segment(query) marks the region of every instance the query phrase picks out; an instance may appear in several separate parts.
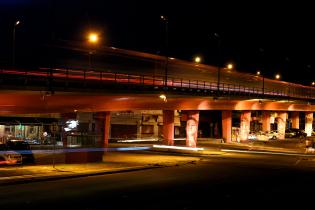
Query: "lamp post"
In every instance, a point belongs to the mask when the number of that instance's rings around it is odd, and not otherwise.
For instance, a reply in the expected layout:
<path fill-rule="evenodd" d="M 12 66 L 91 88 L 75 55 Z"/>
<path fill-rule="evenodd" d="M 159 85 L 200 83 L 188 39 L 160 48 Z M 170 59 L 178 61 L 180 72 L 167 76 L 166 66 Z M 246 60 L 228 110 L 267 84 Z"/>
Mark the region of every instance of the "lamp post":
<path fill-rule="evenodd" d="M 217 77 L 217 92 L 219 95 L 220 87 L 220 75 L 221 77 L 220 73 L 221 69 L 220 70 L 221 60 L 221 41 L 220 37 L 218 33 L 214 33 L 214 35 L 217 39 L 218 51 L 218 62 L 217 60 L 218 64 Z"/>
<path fill-rule="evenodd" d="M 88 43 L 90 43 L 92 45 L 96 45 L 98 43 L 99 39 L 99 35 L 96 33 L 92 32 L 88 34 Z M 90 48 L 88 55 L 89 53 L 89 69 L 91 69 L 91 59 L 92 59 L 91 57 L 93 53 L 91 49 Z"/>
<path fill-rule="evenodd" d="M 201 61 L 201 57 L 200 56 L 196 56 L 194 59 L 195 63 L 200 63 Z"/>
<path fill-rule="evenodd" d="M 262 76 L 262 97 L 264 97 L 264 88 L 265 90 L 264 85 L 264 80 L 265 78 L 263 74 L 261 74 L 261 71 L 257 71 L 256 74 L 258 76 Z"/>
<path fill-rule="evenodd" d="M 232 63 L 229 63 L 227 66 L 228 71 L 229 70 L 232 70 L 234 67 Z"/>
<path fill-rule="evenodd" d="M 12 65 L 14 68 L 15 64 L 15 40 L 16 34 L 15 36 L 16 32 L 16 28 L 20 23 L 20 22 L 18 19 L 14 24 L 13 28 L 12 41 Z"/>
<path fill-rule="evenodd" d="M 165 73 L 164 78 L 165 76 L 164 83 L 165 89 L 167 89 L 167 85 L 168 71 L 168 18 L 166 16 L 162 15 L 160 17 L 164 24 L 165 28 L 165 55 L 166 59 L 165 64 Z"/>

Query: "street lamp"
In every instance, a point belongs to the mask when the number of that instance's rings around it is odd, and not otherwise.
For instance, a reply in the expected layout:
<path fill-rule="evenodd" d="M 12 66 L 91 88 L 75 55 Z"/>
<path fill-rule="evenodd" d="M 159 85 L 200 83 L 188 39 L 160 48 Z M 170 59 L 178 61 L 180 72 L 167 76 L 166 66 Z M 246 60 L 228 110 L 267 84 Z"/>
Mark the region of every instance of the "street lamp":
<path fill-rule="evenodd" d="M 165 94 L 162 94 L 158 97 L 165 102 L 167 102 L 167 98 Z"/>
<path fill-rule="evenodd" d="M 195 63 L 200 63 L 201 61 L 201 57 L 197 56 L 194 58 Z"/>
<path fill-rule="evenodd" d="M 214 35 L 217 39 L 218 55 L 218 59 L 217 64 L 218 62 L 218 68 L 217 73 L 218 71 L 217 80 L 217 92 L 219 95 L 220 87 L 220 74 L 221 68 L 220 70 L 221 60 L 221 41 L 220 37 L 218 33 L 214 33 Z"/>
<path fill-rule="evenodd" d="M 275 77 L 278 81 L 279 80 L 281 76 L 279 75 L 281 74 L 276 74 Z"/>
<path fill-rule="evenodd" d="M 12 65 L 14 68 L 15 64 L 15 38 L 16 34 L 15 36 L 16 31 L 16 27 L 20 24 L 20 22 L 18 19 L 14 24 L 13 28 L 12 47 Z"/>
<path fill-rule="evenodd" d="M 233 64 L 229 63 L 227 66 L 227 67 L 229 70 L 233 69 Z"/>
<path fill-rule="evenodd" d="M 165 66 L 165 80 L 164 85 L 166 90 L 167 88 L 168 68 L 168 17 L 167 17 L 163 15 L 162 16 L 161 14 L 160 19 L 163 21 L 165 29 L 165 55 L 166 59 Z"/>
<path fill-rule="evenodd" d="M 315 86 L 315 82 L 314 81 L 310 84 L 313 86 Z"/>
<path fill-rule="evenodd" d="M 89 43 L 96 44 L 97 43 L 99 38 L 98 36 L 99 35 L 95 33 L 91 33 L 88 35 L 88 39 Z"/>
<path fill-rule="evenodd" d="M 256 73 L 257 76 L 259 76 L 257 77 L 262 76 L 262 96 L 264 96 L 264 88 L 265 90 L 264 85 L 264 75 L 260 73 L 262 72 L 258 70 Z"/>
<path fill-rule="evenodd" d="M 94 32 L 90 32 L 87 37 L 87 40 L 90 45 L 96 45 L 99 41 L 99 36 L 98 34 Z M 88 55 L 89 53 L 89 69 L 91 69 L 91 65 L 92 53 L 93 53 L 91 49 L 90 48 Z"/>

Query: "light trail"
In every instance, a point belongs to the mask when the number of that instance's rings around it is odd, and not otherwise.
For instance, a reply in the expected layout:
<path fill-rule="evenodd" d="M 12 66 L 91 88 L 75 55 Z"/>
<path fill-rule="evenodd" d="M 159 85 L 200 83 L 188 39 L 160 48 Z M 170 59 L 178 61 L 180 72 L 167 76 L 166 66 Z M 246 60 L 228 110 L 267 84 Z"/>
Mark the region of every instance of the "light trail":
<path fill-rule="evenodd" d="M 243 150 L 225 149 L 221 149 L 222 152 L 228 152 L 239 153 L 256 154 L 263 154 L 276 155 L 293 156 L 311 157 L 315 157 L 315 155 L 306 154 L 294 153 L 278 152 L 261 151 L 253 151 Z"/>

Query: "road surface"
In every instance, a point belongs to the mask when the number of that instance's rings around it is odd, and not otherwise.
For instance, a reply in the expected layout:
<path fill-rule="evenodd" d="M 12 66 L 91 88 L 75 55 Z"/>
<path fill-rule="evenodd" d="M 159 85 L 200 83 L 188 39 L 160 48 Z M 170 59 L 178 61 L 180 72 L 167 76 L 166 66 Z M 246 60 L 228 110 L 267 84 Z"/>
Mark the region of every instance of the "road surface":
<path fill-rule="evenodd" d="M 313 201 L 315 186 L 315 163 L 312 158 L 270 155 L 262 155 L 228 153 L 220 156 L 201 157 L 200 161 L 177 166 L 131 172 L 51 181 L 36 182 L 21 184 L 0 186 L 0 209 L 120 209 L 210 209 L 277 208 L 284 208 L 284 206 L 293 206 L 313 208 Z"/>

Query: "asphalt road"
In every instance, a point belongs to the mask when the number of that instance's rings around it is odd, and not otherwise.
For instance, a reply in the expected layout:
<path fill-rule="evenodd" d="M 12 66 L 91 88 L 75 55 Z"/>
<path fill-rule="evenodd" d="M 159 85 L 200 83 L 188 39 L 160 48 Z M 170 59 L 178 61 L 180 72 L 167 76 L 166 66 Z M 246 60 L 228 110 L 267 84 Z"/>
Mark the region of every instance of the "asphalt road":
<path fill-rule="evenodd" d="M 211 156 L 200 161 L 178 166 L 115 174 L 66 179 L 54 181 L 35 182 L 24 184 L 9 185 L 0 187 L 0 209 L 101 209 L 223 209 L 232 209 L 283 208 L 289 205 L 290 207 L 297 206 L 299 210 L 303 207 L 313 208 L 313 201 L 315 186 L 315 160 L 306 158 L 285 156 L 244 154 L 229 153 L 219 156 Z"/>

